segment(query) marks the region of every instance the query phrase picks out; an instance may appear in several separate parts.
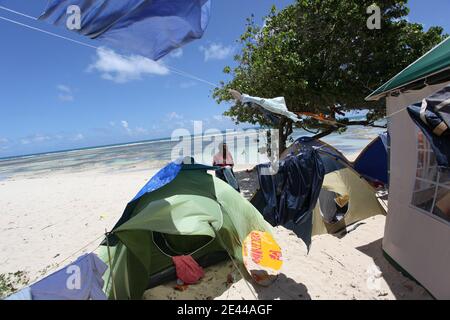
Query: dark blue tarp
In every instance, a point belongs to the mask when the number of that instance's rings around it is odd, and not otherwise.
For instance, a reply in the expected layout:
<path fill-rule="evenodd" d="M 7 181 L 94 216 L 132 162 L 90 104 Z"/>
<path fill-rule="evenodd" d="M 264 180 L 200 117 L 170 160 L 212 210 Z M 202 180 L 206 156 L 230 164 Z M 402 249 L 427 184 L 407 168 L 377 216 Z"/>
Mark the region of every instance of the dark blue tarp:
<path fill-rule="evenodd" d="M 387 186 L 388 182 L 388 152 L 387 147 L 388 141 L 388 137 L 387 133 L 383 133 L 372 142 L 361 153 L 355 161 L 353 167 L 359 174 L 365 178 L 370 181 L 376 182 L 380 182 Z"/>
<path fill-rule="evenodd" d="M 349 161 L 348 161 L 344 155 L 332 146 L 327 144 L 320 140 L 314 138 L 312 137 L 304 136 L 298 138 L 290 148 L 290 154 L 297 154 L 301 148 L 315 148 L 320 153 L 325 169 L 326 174 L 343 168 L 350 165 Z"/>
<path fill-rule="evenodd" d="M 260 188 L 264 198 L 265 206 L 262 212 L 265 219 L 274 226 L 282 225 L 294 231 L 305 243 L 309 247 L 311 242 L 312 228 L 312 212 L 317 202 L 322 185 L 325 173 L 325 169 L 320 156 L 316 150 L 312 148 L 302 148 L 299 154 L 289 156 L 280 162 L 279 171 L 274 175 L 266 175 L 262 174 L 262 170 L 268 167 L 268 164 L 258 165 L 257 168 Z"/>
<path fill-rule="evenodd" d="M 450 166 L 450 85 L 442 89 L 421 102 L 412 105 L 407 108 L 408 113 L 412 119 L 421 130 L 430 143 L 436 157 L 436 160 L 439 166 L 449 168 Z"/>
<path fill-rule="evenodd" d="M 208 24 L 210 15 L 210 0 L 50 0 L 47 8 L 39 19 L 54 25 L 65 27 L 68 19 L 71 15 L 67 13 L 68 6 L 77 5 L 81 10 L 81 28 L 77 30 L 71 30 L 98 41 L 102 45 L 120 48 L 133 53 L 142 55 L 154 60 L 158 60 L 173 50 L 180 47 L 193 40 L 201 38 Z"/>

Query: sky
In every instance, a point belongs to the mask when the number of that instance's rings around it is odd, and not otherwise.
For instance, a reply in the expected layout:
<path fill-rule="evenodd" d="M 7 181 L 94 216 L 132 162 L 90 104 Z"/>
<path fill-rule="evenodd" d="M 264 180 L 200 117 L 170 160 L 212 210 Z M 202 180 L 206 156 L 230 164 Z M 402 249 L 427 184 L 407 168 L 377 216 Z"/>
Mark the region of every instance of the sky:
<path fill-rule="evenodd" d="M 234 66 L 233 55 L 240 50 L 236 41 L 245 29 L 245 19 L 254 13 L 257 23 L 263 24 L 263 19 L 274 3 L 280 9 L 294 1 L 288 0 L 212 0 L 211 19 L 203 38 L 193 42 L 167 56 L 157 63 L 138 56 L 121 57 L 111 49 L 96 50 L 0 20 L 0 158 L 10 156 L 146 140 L 170 136 L 174 129 L 181 127 L 193 132 L 193 121 L 202 121 L 203 129 L 214 128 L 221 130 L 236 127 L 230 119 L 222 116 L 228 105 L 218 105 L 211 96 L 212 85 L 172 73 L 167 67 L 178 69 L 214 84 L 228 78 L 221 72 L 226 65 Z M 421 23 L 427 28 L 433 25 L 443 26 L 446 32 L 450 34 L 450 21 L 447 16 L 450 11 L 450 0 L 409 0 L 411 11 L 408 20 Z M 95 43 L 66 30 L 0 10 L 0 16 L 91 44 Z M 0 0 L 0 5 L 36 17 L 44 10 L 47 0 Z"/>

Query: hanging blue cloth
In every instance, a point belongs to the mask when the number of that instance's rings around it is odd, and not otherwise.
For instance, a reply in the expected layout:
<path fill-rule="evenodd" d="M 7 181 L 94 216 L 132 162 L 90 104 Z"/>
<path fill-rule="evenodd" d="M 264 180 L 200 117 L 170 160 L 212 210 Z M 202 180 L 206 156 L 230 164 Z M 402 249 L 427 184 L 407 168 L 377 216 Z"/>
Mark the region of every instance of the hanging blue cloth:
<path fill-rule="evenodd" d="M 79 0 L 50 0 L 46 9 L 39 19 L 54 25 L 64 27 L 80 34 L 96 40 L 102 45 L 114 47 L 147 57 L 153 60 L 157 60 L 168 54 L 169 52 L 182 46 L 193 40 L 201 38 L 208 24 L 210 15 L 210 0 Z M 79 12 L 80 24 L 76 24 L 76 16 Z"/>

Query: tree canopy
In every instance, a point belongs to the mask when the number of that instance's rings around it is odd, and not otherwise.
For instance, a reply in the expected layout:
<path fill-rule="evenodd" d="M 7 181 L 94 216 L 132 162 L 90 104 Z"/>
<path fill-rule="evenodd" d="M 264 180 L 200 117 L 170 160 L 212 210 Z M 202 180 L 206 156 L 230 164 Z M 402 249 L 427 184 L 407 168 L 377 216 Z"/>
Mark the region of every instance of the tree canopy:
<path fill-rule="evenodd" d="M 247 19 L 246 29 L 238 41 L 241 48 L 235 59 L 237 67 L 225 67 L 224 72 L 229 80 L 221 82 L 221 87 L 214 91 L 213 96 L 218 103 L 233 100 L 228 89 L 233 89 L 255 96 L 268 98 L 284 96 L 290 111 L 297 112 L 310 112 L 335 118 L 336 105 L 344 111 L 359 109 L 369 109 L 368 121 L 363 124 L 370 125 L 374 121 L 383 117 L 385 113 L 384 102 L 368 102 L 363 99 L 390 78 L 417 59 L 445 38 L 442 27 L 432 27 L 425 31 L 422 25 L 408 22 L 406 18 L 409 12 L 406 0 L 380 0 L 376 4 L 381 10 L 381 28 L 372 30 L 367 27 L 367 21 L 370 16 L 366 9 L 373 4 L 373 0 L 297 0 L 295 3 L 278 12 L 275 6 L 265 18 L 263 27 L 257 24 L 253 16 Z M 224 113 L 236 121 L 269 126 L 264 117 L 253 109 L 237 103 Z M 292 122 L 286 120 L 281 123 L 282 134 L 281 141 L 284 144 L 288 135 L 292 132 Z M 301 124 L 306 128 L 329 130 L 328 126 L 311 119 Z M 349 124 L 343 120 L 343 127 Z M 341 126 L 330 129 L 338 130 Z"/>

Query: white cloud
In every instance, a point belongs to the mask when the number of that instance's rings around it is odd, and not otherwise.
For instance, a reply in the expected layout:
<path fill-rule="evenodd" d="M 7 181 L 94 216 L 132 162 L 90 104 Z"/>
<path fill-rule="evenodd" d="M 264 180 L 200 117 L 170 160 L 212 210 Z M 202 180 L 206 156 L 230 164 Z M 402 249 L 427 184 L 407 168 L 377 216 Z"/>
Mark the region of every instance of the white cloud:
<path fill-rule="evenodd" d="M 144 128 L 141 127 L 137 127 L 135 130 L 136 133 L 139 134 L 147 134 L 148 132 L 148 130 Z"/>
<path fill-rule="evenodd" d="M 179 48 L 174 50 L 170 53 L 170 57 L 175 58 L 181 58 L 183 55 L 183 49 L 181 48 Z"/>
<path fill-rule="evenodd" d="M 223 121 L 227 119 L 227 118 L 222 115 L 217 115 L 213 116 L 213 119 L 217 121 Z"/>
<path fill-rule="evenodd" d="M 84 135 L 80 133 L 77 134 L 70 140 L 75 141 L 80 141 L 84 139 Z"/>
<path fill-rule="evenodd" d="M 113 127 L 117 124 L 113 121 L 110 121 L 109 124 L 109 125 Z"/>
<path fill-rule="evenodd" d="M 169 121 L 174 120 L 178 120 L 183 119 L 183 116 L 178 114 L 179 113 L 174 112 L 170 112 L 172 113 L 167 114 L 167 117 Z"/>
<path fill-rule="evenodd" d="M 74 101 L 74 97 L 73 90 L 68 86 L 62 84 L 58 84 L 60 85 L 57 85 L 57 90 L 59 91 L 58 98 L 60 101 L 65 102 L 70 102 Z"/>
<path fill-rule="evenodd" d="M 129 123 L 127 121 L 123 120 L 121 122 L 122 127 L 126 129 L 129 129 Z"/>
<path fill-rule="evenodd" d="M 33 139 L 34 142 L 42 142 L 50 140 L 51 138 L 48 136 L 38 134 L 34 136 Z"/>
<path fill-rule="evenodd" d="M 0 136 L 0 144 L 5 144 L 9 142 L 9 140 L 5 138 L 1 138 Z"/>
<path fill-rule="evenodd" d="M 223 44 L 219 43 L 211 43 L 208 47 L 200 46 L 200 52 L 201 50 L 204 54 L 204 58 L 205 62 L 212 60 L 222 60 L 226 59 L 232 55 L 234 55 L 233 54 L 235 50 L 233 46 L 224 46 Z"/>
<path fill-rule="evenodd" d="M 21 144 L 25 145 L 33 143 L 41 143 L 52 139 L 48 136 L 40 134 L 36 134 L 28 137 L 26 137 L 20 140 Z"/>
<path fill-rule="evenodd" d="M 121 120 L 123 121 L 120 121 L 120 127 L 125 130 L 127 134 L 131 136 L 148 134 L 148 130 L 142 127 L 134 127 L 130 126 L 129 122 L 125 120 Z"/>
<path fill-rule="evenodd" d="M 124 120 L 123 119 L 120 123 L 122 127 L 122 128 L 126 130 L 128 134 L 131 134 L 132 132 L 132 130 L 130 129 L 128 121 Z"/>
<path fill-rule="evenodd" d="M 145 75 L 165 75 L 169 74 L 169 69 L 161 62 L 154 61 L 139 55 L 123 56 L 116 53 L 112 50 L 104 48 L 99 48 L 97 51 L 97 58 L 95 62 L 88 67 L 88 71 L 96 71 L 100 72 L 103 79 L 109 80 L 118 83 L 125 83 L 134 80 L 140 80 Z"/>

